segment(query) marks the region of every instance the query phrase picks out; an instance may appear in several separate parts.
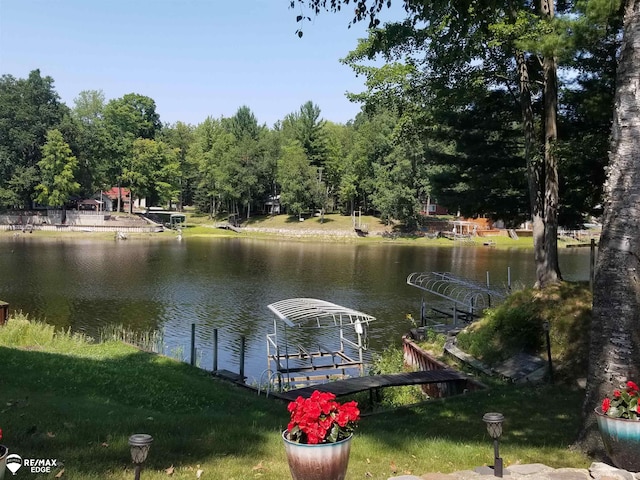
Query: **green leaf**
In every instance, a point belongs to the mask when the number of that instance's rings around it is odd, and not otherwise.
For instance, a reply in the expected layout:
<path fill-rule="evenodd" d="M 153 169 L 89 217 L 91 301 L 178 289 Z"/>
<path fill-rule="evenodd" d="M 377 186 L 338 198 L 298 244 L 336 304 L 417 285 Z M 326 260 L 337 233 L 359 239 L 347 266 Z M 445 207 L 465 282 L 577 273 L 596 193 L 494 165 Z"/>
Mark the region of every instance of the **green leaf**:
<path fill-rule="evenodd" d="M 337 441 L 340 430 L 338 424 L 334 423 L 327 438 L 328 442 L 334 443 Z"/>
<path fill-rule="evenodd" d="M 624 413 L 622 409 L 618 407 L 612 407 L 607 411 L 607 415 L 610 417 L 616 418 L 620 418 L 623 414 Z"/>

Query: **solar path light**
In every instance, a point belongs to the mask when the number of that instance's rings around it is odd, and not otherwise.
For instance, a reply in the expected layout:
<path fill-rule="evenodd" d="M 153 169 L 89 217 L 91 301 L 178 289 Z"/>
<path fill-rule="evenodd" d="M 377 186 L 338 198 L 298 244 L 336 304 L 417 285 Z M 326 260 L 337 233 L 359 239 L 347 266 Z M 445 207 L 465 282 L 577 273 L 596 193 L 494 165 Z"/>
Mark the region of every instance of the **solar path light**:
<path fill-rule="evenodd" d="M 486 424 L 489 435 L 493 440 L 494 444 L 494 476 L 499 477 L 503 477 L 503 462 L 499 455 L 499 439 L 502 434 L 502 425 L 505 417 L 500 413 L 493 412 L 484 414 L 483 420 Z"/>
<path fill-rule="evenodd" d="M 132 460 L 135 465 L 135 480 L 139 480 L 142 467 L 142 464 L 146 461 L 150 446 L 153 441 L 152 436 L 147 434 L 134 434 L 129 437 L 129 442 Z"/>

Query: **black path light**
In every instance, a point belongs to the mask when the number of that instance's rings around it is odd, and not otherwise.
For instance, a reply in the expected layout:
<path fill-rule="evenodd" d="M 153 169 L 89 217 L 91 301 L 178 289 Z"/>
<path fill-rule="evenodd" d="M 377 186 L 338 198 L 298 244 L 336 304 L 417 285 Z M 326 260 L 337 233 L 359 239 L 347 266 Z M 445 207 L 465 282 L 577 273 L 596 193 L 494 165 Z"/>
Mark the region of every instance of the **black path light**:
<path fill-rule="evenodd" d="M 486 424 L 488 433 L 494 442 L 494 476 L 499 477 L 503 477 L 503 462 L 499 455 L 499 439 L 502 434 L 502 426 L 504 419 L 503 414 L 495 412 L 483 414 L 483 420 Z"/>
<path fill-rule="evenodd" d="M 153 441 L 152 436 L 147 434 L 134 434 L 129 437 L 129 442 L 132 460 L 135 465 L 135 480 L 139 480 L 142 467 L 142 464 L 146 461 L 150 446 Z"/>

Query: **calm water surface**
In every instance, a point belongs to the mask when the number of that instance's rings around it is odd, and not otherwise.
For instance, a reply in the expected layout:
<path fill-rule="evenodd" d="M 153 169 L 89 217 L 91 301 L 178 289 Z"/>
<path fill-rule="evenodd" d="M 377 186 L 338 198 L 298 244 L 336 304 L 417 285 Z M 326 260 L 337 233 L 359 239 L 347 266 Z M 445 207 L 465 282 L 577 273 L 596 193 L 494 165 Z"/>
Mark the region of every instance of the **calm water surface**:
<path fill-rule="evenodd" d="M 485 282 L 488 271 L 492 287 L 505 287 L 509 266 L 513 284 L 533 284 L 534 270 L 531 250 L 500 250 L 487 247 L 421 247 L 387 244 L 364 245 L 241 239 L 132 240 L 114 241 L 87 239 L 43 239 L 21 236 L 0 241 L 0 300 L 10 302 L 10 310 L 21 310 L 33 318 L 43 319 L 52 324 L 97 337 L 101 326 L 119 323 L 135 330 L 161 329 L 164 333 L 165 353 L 188 355 L 191 324 L 197 324 L 198 363 L 204 368 L 212 369 L 212 329 L 218 328 L 220 345 L 218 367 L 238 372 L 240 335 L 246 335 L 246 373 L 250 381 L 258 379 L 266 367 L 266 334 L 273 330 L 273 317 L 266 305 L 286 298 L 309 297 L 321 299 L 363 311 L 378 318 L 369 331 L 371 351 L 378 351 L 398 341 L 411 325 L 406 318 L 408 312 L 418 319 L 422 291 L 406 284 L 406 276 L 415 271 L 446 271 Z M 588 280 L 589 249 L 562 249 L 560 253 L 561 269 L 566 280 Z M 425 298 L 428 305 L 434 299 Z"/>

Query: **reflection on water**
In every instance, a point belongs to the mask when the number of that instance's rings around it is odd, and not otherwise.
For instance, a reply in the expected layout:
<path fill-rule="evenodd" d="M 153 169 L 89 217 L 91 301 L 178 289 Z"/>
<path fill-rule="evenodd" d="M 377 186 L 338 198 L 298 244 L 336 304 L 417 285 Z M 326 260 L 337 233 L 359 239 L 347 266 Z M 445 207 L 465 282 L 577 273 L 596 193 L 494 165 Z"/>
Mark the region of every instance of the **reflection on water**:
<path fill-rule="evenodd" d="M 273 330 L 272 315 L 265 306 L 279 300 L 295 297 L 318 298 L 359 310 L 377 317 L 377 321 L 371 325 L 369 342 L 372 350 L 378 351 L 400 339 L 410 326 L 406 314 L 419 318 L 421 291 L 407 285 L 406 277 L 414 271 L 444 271 L 486 282 L 488 276 L 492 287 L 506 287 L 508 267 L 514 284 L 528 285 L 534 282 L 534 268 L 531 250 L 501 250 L 485 247 L 421 247 L 387 244 L 364 245 L 273 241 L 228 238 L 214 239 L 106 241 L 87 239 L 63 239 L 49 240 L 20 237 L 0 241 L 0 300 L 9 302 L 11 310 L 20 310 L 54 325 L 97 336 L 100 327 L 109 324 L 121 324 L 135 330 L 163 329 L 168 354 L 181 351 L 188 357 L 190 325 L 196 323 L 198 360 L 202 368 L 212 368 L 214 328 L 219 330 L 219 367 L 238 372 L 241 334 L 246 337 L 246 374 L 256 381 L 266 366 L 266 334 Z M 588 280 L 589 249 L 565 249 L 560 252 L 561 269 L 566 280 Z"/>

